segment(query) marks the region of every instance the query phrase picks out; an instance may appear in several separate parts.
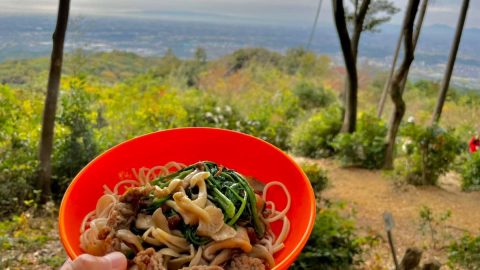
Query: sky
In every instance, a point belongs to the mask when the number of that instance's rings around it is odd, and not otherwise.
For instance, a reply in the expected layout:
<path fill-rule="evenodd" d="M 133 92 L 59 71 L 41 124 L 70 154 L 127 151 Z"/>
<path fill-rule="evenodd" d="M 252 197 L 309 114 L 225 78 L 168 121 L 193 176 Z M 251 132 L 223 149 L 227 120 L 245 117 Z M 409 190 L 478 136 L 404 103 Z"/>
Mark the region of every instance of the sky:
<path fill-rule="evenodd" d="M 148 18 L 179 18 L 183 19 L 221 21 L 240 23 L 261 23 L 279 25 L 293 24 L 309 26 L 313 21 L 318 4 L 320 0 L 71 0 L 71 16 L 87 15 L 106 16 Z M 55 15 L 57 8 L 58 0 L 0 0 L 0 15 L 5 14 L 48 14 Z M 431 0 L 425 20 L 424 25 L 443 24 L 455 27 L 462 0 Z M 470 2 L 470 7 L 467 17 L 466 28 L 480 28 L 480 1 L 474 0 Z M 331 0 L 323 0 L 319 23 L 332 24 Z M 400 24 L 403 16 L 401 11 L 392 18 L 391 24 Z M 392 0 L 395 5 L 403 10 L 407 4 L 407 0 Z"/>

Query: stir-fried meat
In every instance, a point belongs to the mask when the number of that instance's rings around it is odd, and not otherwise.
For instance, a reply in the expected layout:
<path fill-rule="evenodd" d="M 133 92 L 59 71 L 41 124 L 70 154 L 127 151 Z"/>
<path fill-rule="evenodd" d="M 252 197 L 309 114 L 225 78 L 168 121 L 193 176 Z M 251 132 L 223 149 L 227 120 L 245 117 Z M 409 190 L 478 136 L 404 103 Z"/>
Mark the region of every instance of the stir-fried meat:
<path fill-rule="evenodd" d="M 123 195 L 119 197 L 119 201 L 125 203 L 129 203 L 135 206 L 137 206 L 140 200 L 149 195 L 149 194 L 152 189 L 152 187 L 148 188 L 149 187 L 132 187 L 134 188 L 129 188 Z"/>
<path fill-rule="evenodd" d="M 225 269 L 228 270 L 265 270 L 265 266 L 261 259 L 255 258 L 250 257 L 244 254 L 242 254 L 233 257 L 229 265 L 227 265 Z"/>
<path fill-rule="evenodd" d="M 249 239 L 252 244 L 256 244 L 259 240 L 254 228 L 250 227 L 247 227 L 247 232 Z"/>
<path fill-rule="evenodd" d="M 148 248 L 148 249 L 139 252 L 133 260 L 133 262 L 138 268 L 138 270 L 166 270 L 163 265 L 163 259 L 161 254 L 154 252 L 156 251 L 152 248 Z"/>
<path fill-rule="evenodd" d="M 181 221 L 181 217 L 179 215 L 175 214 L 167 218 L 168 224 L 168 226 L 170 230 L 174 230 L 177 229 Z"/>
<path fill-rule="evenodd" d="M 130 225 L 135 219 L 137 212 L 135 208 L 130 204 L 121 202 L 114 205 L 107 222 L 106 226 L 100 230 L 98 234 L 98 239 L 105 240 L 106 248 L 107 252 L 117 251 L 121 251 L 121 245 L 122 241 L 115 237 L 115 233 L 119 230 L 124 229 L 129 229 Z"/>

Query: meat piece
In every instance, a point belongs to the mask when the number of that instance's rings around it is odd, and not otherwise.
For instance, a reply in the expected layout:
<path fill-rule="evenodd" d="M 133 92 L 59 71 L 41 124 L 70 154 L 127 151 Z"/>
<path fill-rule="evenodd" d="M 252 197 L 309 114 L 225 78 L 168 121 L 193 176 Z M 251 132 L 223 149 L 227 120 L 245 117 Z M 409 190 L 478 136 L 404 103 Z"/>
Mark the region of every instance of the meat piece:
<path fill-rule="evenodd" d="M 119 197 L 119 201 L 125 203 L 129 203 L 133 205 L 138 205 L 140 200 L 141 200 L 149 194 L 152 189 L 153 188 L 138 187 L 128 188 L 127 190 L 124 194 Z"/>
<path fill-rule="evenodd" d="M 233 257 L 229 265 L 227 265 L 225 269 L 228 270 L 264 270 L 266 269 L 264 264 L 261 259 L 249 257 L 245 254 L 241 254 Z"/>
<path fill-rule="evenodd" d="M 223 270 L 225 269 L 219 266 L 206 266 L 200 265 L 202 266 L 198 266 L 186 267 L 179 269 L 181 270 Z"/>
<path fill-rule="evenodd" d="M 156 253 L 154 249 L 153 248 L 149 248 L 147 249 L 139 252 L 133 260 L 133 263 L 137 266 L 138 270 L 167 270 L 163 265 L 163 258 L 161 254 L 160 253 Z"/>
<path fill-rule="evenodd" d="M 174 230 L 177 229 L 179 224 L 181 220 L 181 217 L 179 215 L 175 214 L 167 218 L 168 224 L 168 226 L 170 230 Z"/>
<path fill-rule="evenodd" d="M 259 240 L 256 233 L 254 228 L 250 227 L 247 227 L 247 232 L 249 239 L 252 244 L 256 244 Z"/>
<path fill-rule="evenodd" d="M 129 230 L 130 224 L 135 220 L 136 212 L 130 204 L 126 203 L 118 203 L 113 206 L 110 217 L 108 219 L 106 226 L 99 231 L 98 236 L 99 239 L 105 240 L 106 252 L 121 251 L 121 245 L 122 241 L 115 236 L 115 234 L 118 230 L 125 229 Z"/>
<path fill-rule="evenodd" d="M 115 231 L 119 229 L 128 229 L 133 221 L 136 215 L 136 212 L 134 208 L 130 204 L 126 203 L 118 203 L 113 206 L 111 213 L 111 214 L 107 222 L 107 226 L 112 228 L 114 232 Z"/>

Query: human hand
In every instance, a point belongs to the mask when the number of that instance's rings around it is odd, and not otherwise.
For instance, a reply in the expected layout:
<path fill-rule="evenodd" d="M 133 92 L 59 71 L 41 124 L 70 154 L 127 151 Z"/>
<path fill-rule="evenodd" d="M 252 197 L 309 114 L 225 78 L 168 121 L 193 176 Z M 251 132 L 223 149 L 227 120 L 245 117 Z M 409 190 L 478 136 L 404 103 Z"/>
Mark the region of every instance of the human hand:
<path fill-rule="evenodd" d="M 106 255 L 102 257 L 93 256 L 88 254 L 83 254 L 73 261 L 67 260 L 60 270 L 82 270 L 86 269 L 91 270 L 123 270 L 127 269 L 127 259 L 122 253 L 118 252 L 114 252 Z"/>

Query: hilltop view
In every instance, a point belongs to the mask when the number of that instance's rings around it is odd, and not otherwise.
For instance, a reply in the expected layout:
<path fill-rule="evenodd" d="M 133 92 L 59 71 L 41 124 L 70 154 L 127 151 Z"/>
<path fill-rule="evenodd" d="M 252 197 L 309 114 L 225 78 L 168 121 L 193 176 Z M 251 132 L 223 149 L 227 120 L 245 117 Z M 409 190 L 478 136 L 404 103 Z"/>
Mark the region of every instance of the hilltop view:
<path fill-rule="evenodd" d="M 112 147 L 133 138 L 153 132 L 184 127 L 213 127 L 249 134 L 271 144 L 287 154 L 307 176 L 302 187 L 313 187 L 311 210 L 316 213 L 312 232 L 298 257 L 286 269 L 403 269 L 429 269 L 480 270 L 480 216 L 477 209 L 480 198 L 480 74 L 478 3 L 465 0 L 457 6 L 447 1 L 412 0 L 300 1 L 296 7 L 288 1 L 261 0 L 242 3 L 207 0 L 196 3 L 190 0 L 159 4 L 165 11 L 146 0 L 139 1 L 135 7 L 126 1 L 107 2 L 58 0 L 52 2 L 27 0 L 29 7 L 25 12 L 12 0 L 6 0 L 0 10 L 0 215 L 0 269 L 75 269 L 82 259 L 69 261 L 58 230 L 59 209 L 69 184 L 87 164 Z M 234 269 L 272 269 L 292 230 L 285 220 L 296 218 L 275 208 L 262 192 L 268 190 L 254 174 L 244 177 L 225 167 L 204 161 L 188 166 L 167 164 L 165 168 L 133 168 L 127 177 L 118 171 L 118 181 L 126 180 L 124 187 L 104 187 L 106 193 L 81 225 L 80 250 L 98 258 L 116 250 L 131 269 Z M 269 230 L 269 219 L 282 224 L 281 237 Z M 237 154 L 245 159 L 262 153 Z M 293 196 L 291 201 L 303 203 L 307 199 Z"/>

